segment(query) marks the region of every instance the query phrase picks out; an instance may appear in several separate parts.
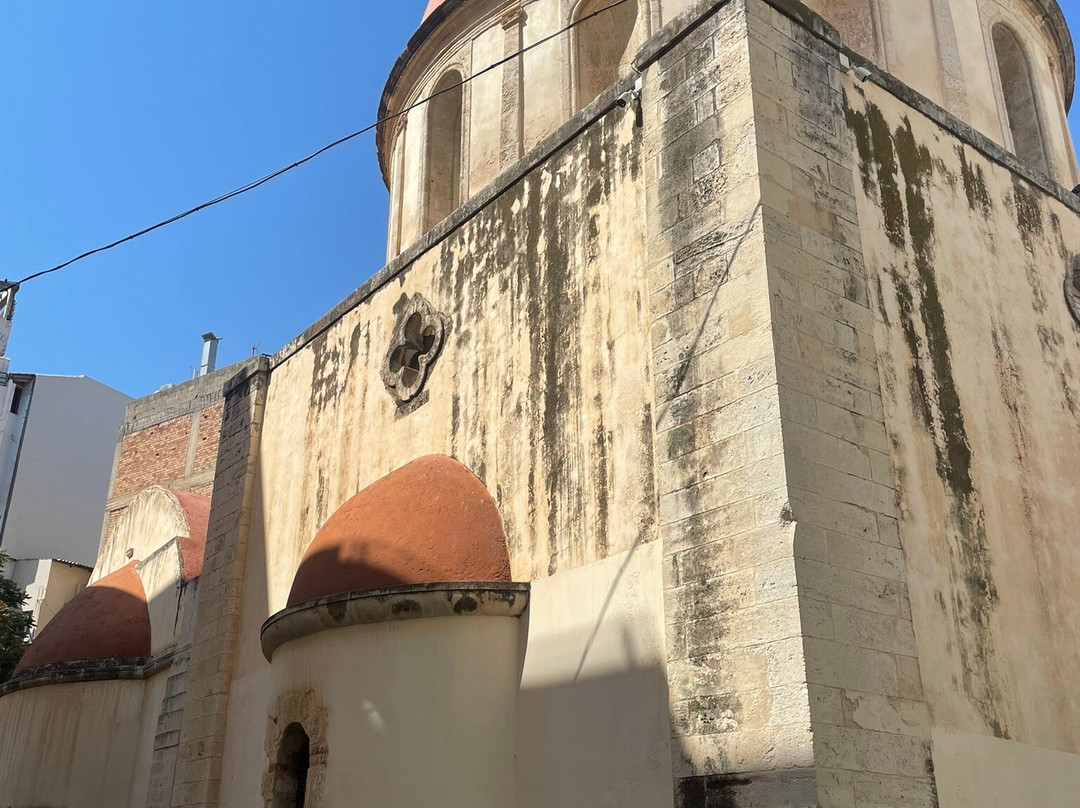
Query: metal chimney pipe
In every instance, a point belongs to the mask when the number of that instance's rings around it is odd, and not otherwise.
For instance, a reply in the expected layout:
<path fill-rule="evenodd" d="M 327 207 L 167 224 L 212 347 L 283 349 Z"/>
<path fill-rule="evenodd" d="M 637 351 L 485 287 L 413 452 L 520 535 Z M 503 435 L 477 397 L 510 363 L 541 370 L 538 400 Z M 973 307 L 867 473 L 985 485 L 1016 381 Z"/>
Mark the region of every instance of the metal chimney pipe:
<path fill-rule="evenodd" d="M 212 372 L 216 369 L 217 352 L 220 339 L 212 331 L 202 335 L 203 343 L 203 347 L 201 364 L 198 376 L 204 376 Z"/>

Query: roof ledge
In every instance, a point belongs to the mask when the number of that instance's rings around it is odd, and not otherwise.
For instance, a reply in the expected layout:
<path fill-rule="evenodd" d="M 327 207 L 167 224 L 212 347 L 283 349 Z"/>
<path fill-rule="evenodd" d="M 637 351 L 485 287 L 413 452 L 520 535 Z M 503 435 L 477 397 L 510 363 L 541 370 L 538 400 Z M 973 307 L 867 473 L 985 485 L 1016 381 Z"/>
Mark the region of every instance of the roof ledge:
<path fill-rule="evenodd" d="M 0 697 L 19 691 L 49 685 L 124 680 L 140 681 L 150 678 L 170 665 L 179 651 L 174 647 L 154 656 L 144 657 L 103 659 L 56 663 L 25 669 L 0 685 Z"/>
<path fill-rule="evenodd" d="M 275 651 L 285 643 L 330 629 L 408 619 L 463 616 L 485 616 L 520 617 L 528 604 L 530 588 L 528 583 L 477 582 L 473 583 L 444 583 L 404 585 L 329 596 L 301 603 L 278 612 L 266 620 L 261 629 L 262 650 L 266 660 L 271 661 Z"/>

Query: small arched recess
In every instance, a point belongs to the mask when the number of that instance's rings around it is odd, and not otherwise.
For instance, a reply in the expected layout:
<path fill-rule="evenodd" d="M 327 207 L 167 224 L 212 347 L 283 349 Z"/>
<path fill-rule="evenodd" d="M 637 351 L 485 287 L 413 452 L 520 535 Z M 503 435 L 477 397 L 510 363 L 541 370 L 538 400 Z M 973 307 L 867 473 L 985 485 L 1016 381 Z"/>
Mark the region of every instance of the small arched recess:
<path fill-rule="evenodd" d="M 307 785 L 311 761 L 310 740 L 300 723 L 295 722 L 288 725 L 283 733 L 278 750 L 273 783 L 272 808 L 305 808 L 307 793 Z"/>
<path fill-rule="evenodd" d="M 1020 39 L 1011 27 L 1003 23 L 996 23 L 991 30 L 997 69 L 1004 105 L 1004 116 L 1013 141 L 1013 150 L 1016 156 L 1033 168 L 1049 173 L 1049 166 L 1031 66 Z"/>
<path fill-rule="evenodd" d="M 463 97 L 462 76 L 457 70 L 449 70 L 442 75 L 432 91 L 433 98 L 428 104 L 426 142 L 424 210 L 424 231 L 428 231 L 456 210 L 461 201 L 461 189 L 463 130 Z"/>
<path fill-rule="evenodd" d="M 611 0 L 582 0 L 574 11 L 573 21 L 578 22 L 596 13 L 574 29 L 573 86 L 575 110 L 585 107 L 619 78 L 629 72 L 635 52 L 635 36 L 639 15 L 638 0 L 631 0 L 601 13 L 595 14 L 611 5 Z"/>

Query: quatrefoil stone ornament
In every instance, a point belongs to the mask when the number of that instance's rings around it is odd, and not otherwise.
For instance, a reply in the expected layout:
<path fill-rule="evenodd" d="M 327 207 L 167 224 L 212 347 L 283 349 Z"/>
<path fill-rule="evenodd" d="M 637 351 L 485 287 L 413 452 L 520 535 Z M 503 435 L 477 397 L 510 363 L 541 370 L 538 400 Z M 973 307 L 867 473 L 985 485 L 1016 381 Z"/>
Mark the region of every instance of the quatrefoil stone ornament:
<path fill-rule="evenodd" d="M 1065 294 L 1067 303 L 1072 314 L 1079 325 L 1080 323 L 1080 255 L 1073 257 L 1071 264 L 1067 273 L 1065 283 Z"/>
<path fill-rule="evenodd" d="M 415 294 L 407 303 L 398 316 L 382 370 L 382 377 L 389 393 L 401 404 L 411 402 L 422 392 L 429 373 L 440 353 L 450 326 L 449 318 L 436 310 L 419 294 Z"/>

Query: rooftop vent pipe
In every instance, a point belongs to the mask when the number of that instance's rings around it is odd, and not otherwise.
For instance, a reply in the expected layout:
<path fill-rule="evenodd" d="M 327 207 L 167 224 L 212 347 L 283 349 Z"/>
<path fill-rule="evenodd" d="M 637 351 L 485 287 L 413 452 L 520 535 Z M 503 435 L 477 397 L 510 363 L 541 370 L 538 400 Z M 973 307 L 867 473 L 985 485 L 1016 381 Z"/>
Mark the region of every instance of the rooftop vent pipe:
<path fill-rule="evenodd" d="M 221 339 L 211 332 L 202 335 L 203 345 L 202 358 L 198 376 L 204 376 L 213 372 L 216 368 L 217 355 L 218 345 Z"/>

